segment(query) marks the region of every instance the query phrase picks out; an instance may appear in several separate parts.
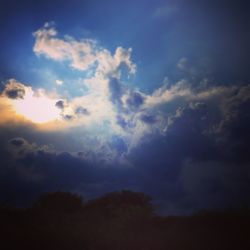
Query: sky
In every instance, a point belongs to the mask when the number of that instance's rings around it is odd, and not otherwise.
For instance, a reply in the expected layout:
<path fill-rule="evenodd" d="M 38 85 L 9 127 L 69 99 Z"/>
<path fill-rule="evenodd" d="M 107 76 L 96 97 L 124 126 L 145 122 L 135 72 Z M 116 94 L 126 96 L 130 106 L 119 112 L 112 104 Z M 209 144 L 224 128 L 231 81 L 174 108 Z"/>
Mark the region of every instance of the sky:
<path fill-rule="evenodd" d="M 0 202 L 22 206 L 30 204 L 39 194 L 58 190 L 78 193 L 87 199 L 95 198 L 106 193 L 123 189 L 144 192 L 150 195 L 162 214 L 188 214 L 204 209 L 236 209 L 250 206 L 250 152 L 249 148 L 250 134 L 250 70 L 250 36 L 249 5 L 247 1 L 149 0 L 118 1 L 76 0 L 35 1 L 1 0 L 0 5 L 0 137 Z"/>

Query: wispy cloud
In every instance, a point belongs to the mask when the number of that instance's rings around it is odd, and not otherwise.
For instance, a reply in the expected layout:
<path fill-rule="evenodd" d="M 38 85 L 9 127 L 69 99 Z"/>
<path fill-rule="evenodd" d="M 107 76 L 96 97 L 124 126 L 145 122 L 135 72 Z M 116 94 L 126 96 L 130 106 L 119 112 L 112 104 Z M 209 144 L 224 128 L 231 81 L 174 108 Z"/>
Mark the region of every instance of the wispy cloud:
<path fill-rule="evenodd" d="M 154 18 L 166 18 L 170 17 L 178 11 L 178 7 L 177 4 L 169 3 L 167 4 L 166 4 L 155 9 L 153 15 Z"/>

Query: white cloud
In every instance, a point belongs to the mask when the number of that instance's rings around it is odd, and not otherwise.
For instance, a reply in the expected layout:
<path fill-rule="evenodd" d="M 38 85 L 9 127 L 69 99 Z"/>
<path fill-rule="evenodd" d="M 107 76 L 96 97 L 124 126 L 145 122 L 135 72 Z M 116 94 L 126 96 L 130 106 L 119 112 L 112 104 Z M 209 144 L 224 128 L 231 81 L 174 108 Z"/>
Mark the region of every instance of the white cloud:
<path fill-rule="evenodd" d="M 98 45 L 96 41 L 89 39 L 83 39 L 78 41 L 71 37 L 67 36 L 63 38 L 58 38 L 58 33 L 54 26 L 48 23 L 46 23 L 43 28 L 40 29 L 34 33 L 36 40 L 33 50 L 38 55 L 44 55 L 49 58 L 58 61 L 68 61 L 71 67 L 80 70 L 90 70 L 94 73 L 90 77 L 83 80 L 83 83 L 89 90 L 82 96 L 67 100 L 67 107 L 63 109 L 62 114 L 63 117 L 70 117 L 71 119 L 67 121 L 67 126 L 80 126 L 82 125 L 86 127 L 93 126 L 93 124 L 109 124 L 109 126 L 113 132 L 121 133 L 122 130 L 116 122 L 116 111 L 110 99 L 110 90 L 109 81 L 113 78 L 119 80 L 121 76 L 121 72 L 125 69 L 127 70 L 127 74 L 135 74 L 136 70 L 136 66 L 131 59 L 132 48 L 126 49 L 118 46 L 113 54 L 108 50 Z M 87 115 L 76 115 L 75 112 L 79 107 L 83 110 L 86 110 Z M 55 84 L 59 85 L 62 84 L 61 80 L 57 79 Z"/>
<path fill-rule="evenodd" d="M 95 41 L 90 39 L 86 39 L 79 41 L 77 41 L 72 38 L 68 36 L 63 39 L 60 39 L 56 37 L 58 34 L 57 30 L 52 26 L 46 23 L 44 27 L 38 30 L 34 33 L 36 40 L 35 44 L 33 48 L 34 52 L 38 55 L 44 55 L 52 59 L 59 61 L 67 60 L 71 62 L 71 66 L 76 69 L 81 70 L 86 70 L 94 63 L 96 58 L 95 53 Z"/>
<path fill-rule="evenodd" d="M 186 71 L 187 69 L 187 63 L 188 61 L 186 57 L 182 57 L 178 62 L 177 64 L 177 68 L 181 70 Z"/>
<path fill-rule="evenodd" d="M 58 33 L 54 26 L 46 22 L 45 26 L 33 33 L 36 39 L 35 44 L 32 50 L 38 55 L 44 55 L 47 57 L 57 61 L 69 61 L 71 66 L 76 69 L 85 71 L 87 70 L 96 63 L 98 64 L 97 69 L 97 74 L 112 75 L 119 76 L 120 68 L 123 64 L 127 67 L 130 73 L 134 74 L 136 70 L 136 66 L 132 63 L 131 58 L 130 59 L 132 50 L 131 48 L 127 49 L 127 50 L 121 47 L 117 48 L 113 56 L 107 49 L 98 46 L 97 41 L 90 39 L 82 39 L 78 41 L 72 37 L 66 36 L 62 39 L 58 38 Z"/>
<path fill-rule="evenodd" d="M 152 95 L 148 95 L 146 98 L 146 99 L 145 103 L 147 107 L 153 107 L 167 103 L 179 97 L 183 97 L 184 98 L 192 96 L 192 91 L 188 83 L 184 78 L 183 80 L 181 80 L 175 84 L 169 87 L 168 87 L 165 85 L 161 87 L 154 91 Z"/>
<path fill-rule="evenodd" d="M 58 85 L 59 86 L 63 84 L 63 80 L 57 79 L 56 81 L 56 85 Z"/>

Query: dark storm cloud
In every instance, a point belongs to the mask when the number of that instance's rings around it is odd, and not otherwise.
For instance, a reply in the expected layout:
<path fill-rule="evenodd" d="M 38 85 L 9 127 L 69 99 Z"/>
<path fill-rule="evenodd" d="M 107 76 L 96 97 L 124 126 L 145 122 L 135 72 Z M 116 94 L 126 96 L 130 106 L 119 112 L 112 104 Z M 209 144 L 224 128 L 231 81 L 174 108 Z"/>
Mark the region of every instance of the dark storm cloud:
<path fill-rule="evenodd" d="M 250 180 L 250 173 L 249 164 L 236 163 L 226 162 L 222 159 L 215 161 L 203 161 L 187 160 L 183 162 L 180 178 L 185 194 L 185 200 L 194 206 L 197 210 L 205 208 L 209 209 L 234 208 L 239 208 L 242 206 L 250 206 L 250 201 L 248 195 L 250 188 L 249 182 Z"/>
<path fill-rule="evenodd" d="M 133 159 L 136 161 L 138 166 L 144 166 L 147 170 L 153 171 L 153 169 L 157 169 L 155 172 L 156 176 L 164 176 L 165 180 L 175 180 L 178 176 L 182 161 L 188 157 L 194 157 L 198 159 L 209 159 L 217 156 L 215 144 L 208 136 L 206 136 L 203 132 L 206 127 L 206 122 L 202 119 L 206 111 L 201 108 L 194 108 L 191 104 L 190 106 L 178 109 L 171 119 L 171 122 L 163 136 L 161 133 L 151 135 L 143 140 L 140 147 L 135 148 L 132 154 Z"/>
<path fill-rule="evenodd" d="M 12 197 L 20 202 L 33 199 L 39 192 L 59 190 L 77 191 L 90 198 L 108 192 L 124 188 L 145 192 L 151 195 L 157 203 L 164 206 L 163 210 L 167 213 L 187 213 L 203 208 L 213 208 L 238 207 L 249 202 L 247 194 L 250 188 L 248 146 L 249 139 L 248 126 L 250 126 L 248 111 L 250 107 L 250 95 L 248 86 L 240 86 L 226 95 L 222 91 L 219 97 L 220 105 L 211 105 L 210 101 L 186 103 L 167 116 L 168 126 L 164 132 L 155 131 L 145 136 L 139 144 L 131 149 L 127 147 L 126 140 L 121 136 L 113 136 L 108 145 L 120 156 L 125 156 L 131 165 L 130 167 L 123 167 L 119 161 L 110 162 L 108 166 L 102 161 L 89 161 L 88 153 L 84 151 L 76 156 L 67 152 L 55 152 L 46 147 L 38 146 L 34 143 L 28 143 L 26 139 L 15 136 L 5 139 L 16 148 L 23 147 L 24 143 L 27 149 L 14 157 L 2 147 L 1 160 L 5 167 L 1 169 L 2 189 L 9 190 L 2 193 L 2 197 Z M 149 127 L 151 124 L 151 117 L 146 117 Z M 130 125 L 123 121 L 126 128 Z M 215 113 L 219 117 L 212 119 Z M 94 158 L 99 157 L 92 152 Z"/>
<path fill-rule="evenodd" d="M 18 155 L 14 153 L 6 150 L 3 142 L 1 143 L 0 148 L 1 169 L 0 173 L 1 177 L 1 200 L 7 197 L 21 203 L 29 201 L 34 195 L 47 190 L 58 190 L 63 189 L 68 190 L 77 189 L 82 181 L 85 182 L 93 181 L 94 172 L 91 165 L 81 158 L 76 157 L 66 152 L 58 153 L 51 150 L 46 146 L 36 146 L 36 144 L 31 144 L 22 138 L 15 138 L 10 141 L 13 146 L 19 148 L 25 146 L 26 150 L 22 150 Z"/>
<path fill-rule="evenodd" d="M 222 92 L 219 100 L 223 100 L 220 106 L 222 109 L 219 113 L 211 102 L 203 103 L 192 103 L 187 106 L 177 109 L 176 114 L 170 118 L 170 123 L 164 137 L 160 136 L 144 142 L 142 147 L 135 150 L 133 156 L 138 165 L 144 165 L 145 169 L 150 173 L 154 172 L 156 180 L 160 180 L 164 176 L 161 183 L 172 183 L 174 187 L 183 187 L 180 189 L 183 196 L 179 197 L 175 196 L 175 198 L 172 202 L 177 210 L 177 203 L 183 208 L 189 209 L 214 208 L 239 207 L 244 204 L 250 206 L 250 198 L 245 194 L 249 193 L 250 187 L 249 183 L 250 179 L 249 137 L 249 130 L 250 122 L 248 112 L 250 105 L 250 101 L 249 86 L 240 86 L 226 96 Z M 157 190 L 158 198 L 167 201 L 167 205 L 171 204 L 171 200 L 168 195 L 168 191 Z M 217 119 L 214 119 L 214 114 L 216 114 Z M 221 111 L 221 114 L 219 118 L 217 116 Z"/>
<path fill-rule="evenodd" d="M 249 150 L 250 132 L 249 128 L 250 126 L 250 117 L 249 113 L 250 105 L 250 86 L 248 85 L 240 88 L 236 90 L 234 94 L 225 102 L 223 108 L 224 116 L 222 120 L 218 124 L 216 128 L 215 135 L 217 137 L 218 145 L 221 151 L 224 155 L 227 160 L 233 162 L 237 163 L 244 162 L 249 162 L 250 148 Z"/>
<path fill-rule="evenodd" d="M 86 155 L 86 152 L 77 156 L 66 152 L 55 152 L 43 147 L 33 147 L 32 150 L 23 151 L 22 154 L 14 155 L 3 148 L 1 144 L 0 156 L 2 167 L 0 171 L 1 182 L 0 201 L 6 200 L 21 205 L 27 205 L 42 192 L 61 190 L 79 192 L 85 197 L 90 198 L 94 196 L 104 194 L 102 193 L 113 191 L 127 187 L 131 187 L 135 186 L 136 173 L 133 169 L 119 168 L 113 166 L 105 167 L 103 164 L 97 165 L 85 160 L 83 154 Z M 117 150 L 121 153 L 127 150 L 125 145 L 121 138 L 113 138 L 112 142 L 114 147 L 118 146 Z"/>

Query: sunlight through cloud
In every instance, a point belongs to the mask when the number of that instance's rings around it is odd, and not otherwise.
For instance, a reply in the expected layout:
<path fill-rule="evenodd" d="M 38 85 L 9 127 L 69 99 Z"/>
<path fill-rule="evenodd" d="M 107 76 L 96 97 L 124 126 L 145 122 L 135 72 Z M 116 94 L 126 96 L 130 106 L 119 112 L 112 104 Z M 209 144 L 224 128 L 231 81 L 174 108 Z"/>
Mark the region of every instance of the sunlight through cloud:
<path fill-rule="evenodd" d="M 35 96 L 32 90 L 27 91 L 27 90 L 23 99 L 18 99 L 14 100 L 14 106 L 17 113 L 21 115 L 35 123 L 46 123 L 60 118 L 60 111 L 55 105 L 55 100 L 49 98 L 45 96 Z"/>

